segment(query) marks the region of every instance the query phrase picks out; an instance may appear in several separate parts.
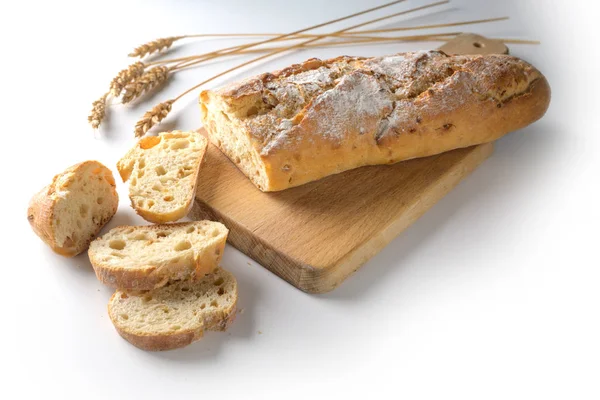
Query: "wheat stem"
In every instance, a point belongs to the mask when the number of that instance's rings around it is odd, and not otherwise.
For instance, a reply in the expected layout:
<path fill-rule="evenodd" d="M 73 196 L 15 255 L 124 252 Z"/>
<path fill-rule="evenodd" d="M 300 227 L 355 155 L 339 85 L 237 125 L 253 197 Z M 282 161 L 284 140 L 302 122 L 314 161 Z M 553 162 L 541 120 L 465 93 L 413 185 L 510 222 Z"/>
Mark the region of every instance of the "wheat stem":
<path fill-rule="evenodd" d="M 242 46 L 242 48 L 247 48 L 270 42 L 275 41 L 311 30 L 315 29 L 338 22 L 391 6 L 405 1 L 407 0 L 396 0 L 391 2 L 343 17 L 312 26 L 286 34 L 279 35 L 273 38 Z M 161 51 L 171 46 L 173 42 L 191 36 L 187 35 L 185 36 L 178 36 L 158 39 L 137 47 L 133 52 L 128 55 L 131 57 L 143 57 L 148 54 L 155 52 Z M 443 2 L 449 2 L 449 0 Z"/>
<path fill-rule="evenodd" d="M 298 38 L 293 37 L 309 30 L 314 29 L 347 19 L 397 4 L 406 0 L 397 0 L 389 3 L 340 18 L 306 28 L 286 34 L 279 35 L 270 39 L 238 46 L 234 46 L 205 54 L 206 57 L 203 61 L 217 58 L 223 55 L 233 54 L 245 49 L 272 42 L 284 40 L 293 40 Z M 354 27 L 327 34 L 313 35 L 313 41 L 318 40 L 324 37 L 338 35 L 349 30 L 396 16 L 440 5 L 449 3 L 449 0 L 443 0 L 437 2 L 405 11 L 386 16 L 360 24 L 354 26 Z M 172 69 L 179 68 L 183 64 L 176 64 Z M 194 35 L 189 35 L 185 37 L 190 37 Z"/>
<path fill-rule="evenodd" d="M 514 44 L 533 44 L 537 45 L 542 43 L 541 42 L 537 40 L 514 39 L 507 38 L 489 38 L 503 43 Z"/>
<path fill-rule="evenodd" d="M 244 46 L 239 45 L 228 47 L 205 53 L 196 55 L 163 60 L 158 60 L 153 62 L 147 63 L 147 65 L 168 64 L 178 62 L 180 63 L 172 67 L 174 69 L 178 69 L 180 65 L 183 65 L 182 61 L 188 61 L 194 59 L 204 58 L 222 53 L 231 50 L 238 50 L 230 53 L 220 55 L 235 55 L 260 52 L 274 49 L 270 47 L 248 50 L 239 50 Z M 331 37 L 337 37 L 348 40 L 355 39 L 374 39 L 379 38 L 376 36 L 354 36 L 346 38 L 340 37 L 332 34 Z M 298 40 L 299 37 L 284 38 L 280 41 L 285 41 Z M 313 37 L 316 35 L 307 35 L 307 37 Z M 306 46 L 309 47 L 321 47 L 319 46 Z M 275 48 L 281 48 L 280 46 Z"/>
<path fill-rule="evenodd" d="M 355 39 L 364 38 L 370 38 L 373 36 L 362 36 L 366 34 L 392 32 L 428 29 L 446 27 L 492 22 L 506 20 L 510 17 L 495 17 L 493 18 L 464 21 L 440 24 L 413 26 L 387 29 L 367 30 L 352 32 L 346 32 L 337 34 L 333 33 L 327 34 L 327 36 L 345 38 L 351 37 Z M 273 33 L 261 33 L 251 34 L 241 33 L 239 34 L 204 34 L 186 35 L 185 38 L 204 37 L 269 37 L 280 36 L 283 34 Z M 236 45 L 200 55 L 194 56 L 198 58 L 224 52 L 230 50 L 240 49 L 243 45 Z M 301 38 L 313 38 L 320 35 L 314 34 L 308 34 L 304 33 L 295 35 L 292 37 L 287 37 L 277 41 L 282 41 L 297 40 Z M 147 65 L 163 64 L 181 61 L 190 59 L 188 56 L 179 58 L 164 60 L 160 60 L 148 63 Z"/>
<path fill-rule="evenodd" d="M 385 29 L 365 30 L 354 32 L 347 32 L 335 35 L 331 34 L 333 36 L 349 36 L 376 33 L 400 31 L 417 30 L 466 25 L 500 21 L 510 19 L 506 16 L 504 17 L 496 17 L 485 19 L 463 21 L 439 24 L 411 26 L 405 27 Z M 234 33 L 230 34 L 200 34 L 186 35 L 185 38 L 225 37 L 227 38 L 262 37 L 275 37 L 283 34 L 278 33 Z M 319 35 L 316 34 L 310 34 L 304 33 L 295 35 L 294 39 L 303 38 L 311 38 Z"/>
<path fill-rule="evenodd" d="M 136 136 L 142 136 L 153 126 L 166 117 L 171 110 L 172 104 L 182 97 L 202 84 L 202 83 L 192 88 L 175 98 L 167 101 L 156 106 L 151 110 L 145 113 L 143 117 L 137 123 L 134 130 Z M 317 25 L 284 35 L 278 38 L 287 37 L 336 22 L 337 22 L 373 11 L 381 9 L 401 2 L 406 0 L 396 0 L 396 1 L 376 7 L 322 24 Z M 268 43 L 277 39 L 277 38 L 243 46 L 241 50 L 260 44 Z M 275 51 L 244 64 L 245 65 L 285 50 Z M 403 12 L 390 15 L 391 16 L 379 18 L 372 21 L 374 22 L 386 19 L 398 15 L 403 14 L 408 12 Z M 210 79 L 211 80 L 223 75 L 233 69 L 230 69 Z M 356 27 L 366 25 L 368 22 L 346 29 L 347 30 L 352 29 Z M 439 2 L 439 4 L 449 2 L 447 0 Z M 319 39 L 312 39 L 309 41 L 302 44 L 304 44 Z M 416 8 L 418 9 L 427 8 L 428 6 Z M 293 48 L 298 47 L 298 45 L 290 47 Z M 234 69 L 242 67 L 242 64 Z M 343 32 L 344 30 L 338 31 Z"/>
<path fill-rule="evenodd" d="M 409 36 L 386 37 L 378 36 L 374 37 L 370 36 L 347 36 L 341 41 L 329 42 L 312 45 L 301 46 L 303 49 L 310 48 L 315 48 L 350 45 L 354 44 L 367 43 L 377 44 L 392 41 L 446 41 L 452 39 L 454 35 L 459 34 L 463 32 L 450 32 L 446 33 L 442 33 L 421 35 Z M 194 60 L 205 59 L 208 55 L 212 55 L 223 50 L 196 55 L 176 58 L 151 62 L 145 65 L 167 64 L 179 62 L 185 62 Z M 518 39 L 508 38 L 500 38 L 488 37 L 490 40 L 494 40 L 509 44 L 539 44 L 542 42 L 535 40 Z M 266 47 L 268 48 L 248 49 L 227 55 L 238 55 L 256 53 L 284 48 L 282 47 Z M 187 66 L 180 67 L 173 65 L 172 72 L 181 69 Z M 371 39 L 369 40 L 350 40 L 352 39 Z M 230 48 L 237 48 L 237 46 Z"/>
<path fill-rule="evenodd" d="M 312 26 L 286 34 L 269 39 L 251 43 L 232 48 L 230 51 L 218 53 L 206 59 L 208 60 L 219 57 L 223 55 L 234 53 L 238 51 L 264 44 L 281 40 L 305 32 L 309 30 L 318 28 L 338 22 L 358 16 L 394 5 L 407 0 L 397 0 L 392 2 L 391 2 L 343 17 Z M 436 4 L 448 3 L 450 0 L 443 0 Z M 388 17 L 384 17 L 380 19 L 390 18 Z M 397 14 L 393 14 L 392 16 L 399 15 Z"/>
<path fill-rule="evenodd" d="M 343 40 L 316 44 L 300 45 L 298 49 L 318 48 L 343 45 L 348 44 L 367 43 L 371 43 L 394 40 L 399 41 L 405 41 L 426 40 L 429 38 L 435 38 L 441 36 L 455 35 L 462 32 L 452 32 L 429 35 L 417 35 L 411 36 L 389 37 L 365 36 L 361 36 L 354 38 L 350 38 Z M 177 59 L 170 60 L 170 62 L 179 62 L 172 67 L 172 71 L 177 71 L 185 68 L 214 58 L 211 53 L 207 55 L 201 55 L 184 57 Z M 234 56 L 246 54 L 261 53 L 269 51 L 280 50 L 289 48 L 289 46 L 281 46 L 277 47 L 271 47 L 241 50 L 237 52 L 223 55 L 223 56 L 230 55 Z"/>
<path fill-rule="evenodd" d="M 274 51 L 268 53 L 228 69 L 208 79 L 203 81 L 187 90 L 175 98 L 175 101 L 201 86 L 228 73 L 253 63 L 267 58 L 285 51 L 296 49 L 302 46 L 319 40 L 326 37 L 328 34 L 324 34 L 312 39 Z M 396 13 L 381 17 L 358 24 L 337 31 L 334 33 L 341 33 L 367 25 L 397 16 L 402 15 L 443 4 L 448 3 L 447 0 L 437 2 Z M 192 65 L 194 63 L 190 63 L 188 66 Z M 198 63 L 199 61 L 193 62 Z"/>
<path fill-rule="evenodd" d="M 327 42 L 323 43 L 303 45 L 297 48 L 301 49 L 322 48 L 338 46 L 343 46 L 368 43 L 372 44 L 383 43 L 393 41 L 446 41 L 463 32 L 448 32 L 444 33 L 434 34 L 392 37 L 365 37 L 359 40 L 353 40 L 349 38 L 345 40 Z M 170 60 L 170 62 L 181 62 L 179 67 L 173 66 L 171 71 L 174 72 L 190 67 L 210 59 L 204 55 L 196 55 Z M 229 55 L 234 56 L 249 54 L 260 53 L 277 50 L 286 49 L 290 46 L 283 47 L 272 47 L 253 49 L 248 49 Z M 198 61 L 193 63 L 190 61 Z"/>

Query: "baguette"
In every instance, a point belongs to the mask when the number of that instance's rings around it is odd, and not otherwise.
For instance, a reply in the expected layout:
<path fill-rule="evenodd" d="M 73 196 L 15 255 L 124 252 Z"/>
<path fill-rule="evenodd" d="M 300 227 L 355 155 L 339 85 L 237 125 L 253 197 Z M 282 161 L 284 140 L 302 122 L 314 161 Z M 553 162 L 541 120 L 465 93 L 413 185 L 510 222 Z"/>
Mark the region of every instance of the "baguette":
<path fill-rule="evenodd" d="M 129 195 L 132 206 L 136 212 L 146 220 L 155 223 L 162 223 L 175 221 L 184 217 L 190 209 L 195 193 L 199 169 L 207 147 L 208 140 L 197 132 L 174 131 L 161 133 L 157 136 L 143 137 L 117 164 L 118 170 L 124 182 L 129 180 Z"/>
<path fill-rule="evenodd" d="M 214 91 L 203 91 L 200 95 L 202 121 L 212 142 L 262 191 L 276 191 L 300 185 L 336 173 L 366 165 L 388 164 L 496 140 L 505 134 L 532 123 L 544 114 L 550 101 L 550 89 L 547 81 L 537 69 L 520 59 L 506 55 L 483 55 L 449 56 L 438 50 L 370 58 L 344 56 L 324 61 L 312 59 L 273 73 L 266 73 Z"/>
<path fill-rule="evenodd" d="M 98 279 L 106 285 L 116 288 L 139 290 L 149 290 L 163 286 L 172 281 L 187 279 L 200 279 L 217 268 L 221 260 L 228 233 L 227 228 L 220 223 L 211 221 L 144 226 L 123 226 L 115 228 L 91 243 L 88 254 Z"/>
<path fill-rule="evenodd" d="M 72 166 L 54 177 L 52 183 L 34 195 L 29 204 L 27 215 L 28 220 L 34 232 L 56 253 L 68 257 L 72 257 L 86 250 L 90 242 L 98 233 L 101 229 L 115 214 L 118 206 L 118 196 L 114 179 L 112 172 L 102 164 L 96 161 L 87 161 Z"/>
<path fill-rule="evenodd" d="M 202 338 L 204 330 L 215 331 L 225 331 L 235 318 L 238 293 L 237 283 L 232 274 L 219 268 L 199 281 L 182 281 L 148 292 L 117 290 L 109 300 L 108 309 L 109 316 L 118 333 L 126 340 L 138 348 L 151 351 L 169 350 L 186 346 L 193 342 Z"/>

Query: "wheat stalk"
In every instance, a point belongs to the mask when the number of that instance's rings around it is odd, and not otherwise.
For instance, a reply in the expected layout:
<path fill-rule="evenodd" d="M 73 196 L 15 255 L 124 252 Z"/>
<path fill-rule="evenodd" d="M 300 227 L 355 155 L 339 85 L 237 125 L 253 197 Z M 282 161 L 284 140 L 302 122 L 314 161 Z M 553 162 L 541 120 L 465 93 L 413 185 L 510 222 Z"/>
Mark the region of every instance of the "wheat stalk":
<path fill-rule="evenodd" d="M 161 122 L 169 113 L 175 100 L 173 99 L 159 104 L 144 114 L 142 118 L 136 123 L 134 131 L 136 137 L 140 137 L 147 133 L 147 131 L 157 124 Z"/>
<path fill-rule="evenodd" d="M 126 68 L 120 71 L 113 79 L 110 84 L 110 92 L 114 97 L 118 97 L 121 93 L 127 84 L 140 77 L 144 72 L 146 65 L 139 61 L 130 65 Z"/>
<path fill-rule="evenodd" d="M 141 95 L 150 91 L 166 81 L 169 75 L 169 68 L 164 66 L 159 66 L 151 68 L 137 79 L 127 84 L 123 90 L 122 103 L 126 104 L 141 96 Z"/>
<path fill-rule="evenodd" d="M 92 109 L 88 117 L 88 121 L 94 129 L 98 129 L 101 122 L 104 118 L 106 114 L 106 101 L 109 93 L 107 92 L 101 97 L 97 100 L 92 103 Z"/>
<path fill-rule="evenodd" d="M 328 37 L 337 38 L 368 39 L 375 38 L 372 36 L 363 36 L 366 34 L 395 32 L 396 31 L 404 31 L 428 29 L 485 23 L 501 21 L 509 19 L 506 15 L 505 17 L 496 17 L 484 19 L 472 20 L 438 24 L 411 26 L 388 29 L 364 30 L 352 32 L 337 33 L 331 33 L 327 34 Z M 185 35 L 186 38 L 228 37 L 233 38 L 238 37 L 242 38 L 257 37 L 268 37 L 285 36 L 280 33 L 239 33 L 235 34 L 201 34 Z M 258 49 L 251 51 L 238 51 L 242 44 L 195 56 L 196 59 L 229 51 L 234 50 L 236 55 L 244 53 L 258 52 Z M 292 36 L 277 40 L 277 42 L 294 40 L 298 40 L 302 38 L 313 38 L 319 36 L 318 34 L 300 33 Z M 191 59 L 191 57 L 178 58 L 166 60 L 159 60 L 147 63 L 147 65 L 167 64 L 168 63 Z M 321 47 L 319 46 L 310 46 L 313 47 Z"/>
<path fill-rule="evenodd" d="M 143 63 L 139 61 L 122 70 L 111 82 L 110 91 L 94 102 L 88 121 L 96 129 L 105 116 L 107 98 L 111 94 L 115 97 L 120 95 L 123 104 L 133 101 L 166 81 L 174 73 L 180 70 L 212 59 L 230 55 L 238 55 L 257 52 L 268 53 L 222 72 L 190 88 L 176 97 L 159 104 L 144 114 L 136 124 L 134 130 L 136 137 L 143 136 L 154 126 L 160 123 L 171 111 L 173 104 L 188 93 L 205 84 L 232 71 L 288 50 L 326 46 L 342 46 L 352 44 L 383 43 L 391 41 L 433 40 L 446 41 L 461 32 L 448 32 L 432 34 L 393 37 L 365 36 L 365 34 L 391 32 L 418 29 L 437 28 L 497 21 L 507 19 L 507 17 L 398 28 L 352 31 L 357 28 L 396 16 L 448 3 L 450 0 L 442 0 L 419 7 L 378 18 L 330 33 L 316 34 L 304 34 L 309 30 L 318 28 L 400 3 L 407 0 L 396 0 L 379 6 L 343 17 L 286 34 L 247 34 L 247 36 L 271 36 L 268 39 L 242 45 L 234 46 L 198 55 Z M 202 34 L 168 37 L 154 40 L 138 47 L 129 56 L 134 57 L 142 57 L 171 47 L 175 41 L 184 38 L 220 36 L 246 36 L 246 34 Z M 292 45 L 279 47 L 255 48 L 264 44 L 289 40 L 298 40 L 303 38 L 311 39 Z M 342 39 L 318 44 L 314 43 L 328 37 Z M 526 43 L 532 42 L 507 39 L 511 42 Z"/>
<path fill-rule="evenodd" d="M 365 30 L 354 32 L 349 32 L 338 34 L 329 34 L 329 36 L 338 37 L 352 36 L 366 34 L 388 32 L 414 30 L 419 30 L 455 26 L 477 24 L 506 20 L 510 17 L 495 17 L 493 18 L 483 19 L 464 21 L 427 25 L 410 26 L 397 28 L 385 29 Z M 187 38 L 217 38 L 221 37 L 228 38 L 240 38 L 263 37 L 274 37 L 284 35 L 281 33 L 234 33 L 230 34 L 226 33 L 218 33 L 216 34 L 192 34 L 184 36 Z M 285 39 L 294 40 L 304 38 L 313 38 L 319 34 L 301 33 Z"/>
<path fill-rule="evenodd" d="M 388 15 L 364 22 L 330 33 L 321 34 L 311 39 L 285 47 L 274 50 L 266 54 L 242 63 L 234 67 L 230 68 L 199 83 L 193 86 L 179 95 L 174 100 L 176 101 L 199 87 L 233 71 L 259 61 L 289 50 L 294 50 L 315 42 L 332 35 L 336 35 L 371 24 L 402 15 L 448 3 L 450 0 L 444 0 L 428 4 Z M 175 66 L 178 68 L 188 67 L 203 61 L 215 58 L 215 55 L 198 61 L 192 61 L 188 63 L 178 64 Z M 244 50 L 258 44 L 249 44 L 251 45 L 242 46 L 238 51 Z M 229 53 L 224 53 L 220 55 L 225 55 Z"/>
<path fill-rule="evenodd" d="M 136 123 L 134 131 L 136 137 L 142 136 L 151 128 L 162 121 L 172 109 L 172 104 L 194 88 L 193 87 L 176 98 L 159 104 L 144 114 L 142 118 Z M 406 0 L 396 0 L 396 1 L 358 13 L 353 14 L 333 21 L 311 27 L 285 35 L 277 38 L 280 39 L 315 28 L 323 26 L 372 11 L 387 7 L 391 5 L 399 3 Z M 240 49 L 240 50 L 277 40 L 275 39 L 271 39 L 243 46 Z"/>
<path fill-rule="evenodd" d="M 167 116 L 171 109 L 173 103 L 199 87 L 213 80 L 237 69 L 288 50 L 292 50 L 317 41 L 328 36 L 328 34 L 321 34 L 312 39 L 304 41 L 300 43 L 272 51 L 262 56 L 253 59 L 233 67 L 195 85 L 174 98 L 158 105 L 144 115 L 136 124 L 134 131 L 136 137 L 144 135 L 150 128 L 158 123 Z M 370 24 L 391 18 L 397 16 L 432 7 L 442 4 L 448 3 L 448 0 L 443 0 L 438 2 L 428 4 L 423 6 L 381 17 L 336 31 L 332 34 L 338 34 Z M 269 40 L 239 47 L 238 51 L 253 47 L 257 45 L 266 43 L 276 40 Z M 398 0 L 394 2 L 362 12 L 361 14 L 401 2 L 402 0 Z M 300 33 L 306 30 L 293 32 L 293 34 Z M 216 56 L 212 56 L 205 59 L 210 59 Z M 225 55 L 229 53 L 224 53 L 220 55 Z"/>
<path fill-rule="evenodd" d="M 422 41 L 448 41 L 463 32 L 442 32 L 444 33 L 405 36 L 387 37 L 378 37 L 360 36 L 355 39 L 354 37 L 337 41 L 330 41 L 322 43 L 303 45 L 297 48 L 304 49 L 321 48 L 339 46 L 347 46 L 359 44 L 373 44 L 388 43 L 391 41 L 399 42 Z M 179 62 L 171 68 L 171 72 L 176 72 L 203 62 L 212 55 L 209 52 L 209 56 L 204 55 L 190 56 L 165 60 L 164 63 L 170 63 Z M 267 47 L 263 48 L 242 50 L 234 54 L 236 56 L 257 53 L 262 53 L 270 51 L 289 49 L 289 46 L 281 46 L 279 47 Z"/>
<path fill-rule="evenodd" d="M 147 55 L 157 52 L 159 52 L 172 46 L 175 41 L 185 38 L 185 36 L 172 36 L 174 37 L 160 38 L 144 44 L 134 49 L 129 55 L 129 57 L 137 57 L 142 58 Z"/>

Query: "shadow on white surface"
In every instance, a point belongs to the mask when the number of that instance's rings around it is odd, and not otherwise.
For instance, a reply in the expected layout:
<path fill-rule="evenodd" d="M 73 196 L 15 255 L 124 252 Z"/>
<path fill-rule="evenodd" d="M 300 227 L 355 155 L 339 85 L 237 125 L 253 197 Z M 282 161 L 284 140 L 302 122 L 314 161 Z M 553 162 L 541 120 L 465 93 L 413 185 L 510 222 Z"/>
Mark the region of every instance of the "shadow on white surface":
<path fill-rule="evenodd" d="M 566 130 L 552 125 L 550 121 L 543 121 L 505 137 L 496 143 L 494 152 L 491 158 L 487 160 L 469 177 L 405 231 L 332 292 L 319 296 L 328 300 L 359 301 L 375 292 L 389 279 L 402 279 L 402 267 L 396 267 L 408 262 L 441 228 L 452 220 L 454 215 L 468 209 L 476 216 L 485 217 L 486 199 L 500 197 L 509 192 L 517 193 L 526 192 L 523 187 L 531 186 L 531 196 L 536 197 L 535 182 L 545 177 L 555 168 L 559 155 L 559 150 L 568 146 L 569 141 L 565 134 Z M 505 207 L 513 208 L 514 204 L 501 204 Z M 443 264 L 433 268 L 444 268 Z M 519 230 L 524 227 L 513 227 Z M 395 272 L 395 276 L 389 276 Z"/>
<path fill-rule="evenodd" d="M 109 104 L 105 108 L 105 115 L 97 131 L 93 132 L 95 139 L 111 139 L 115 133 L 116 129 L 115 128 L 112 114 L 114 113 L 114 108 L 110 104 L 110 102 L 115 102 L 115 99 L 109 99 Z"/>
<path fill-rule="evenodd" d="M 70 277 L 67 279 L 77 279 L 79 275 L 83 275 L 94 274 L 94 271 L 89 259 L 87 251 L 85 251 L 80 254 L 74 257 L 61 260 L 60 264 L 64 264 L 64 268 L 68 269 L 68 273 L 72 273 L 75 277 Z"/>

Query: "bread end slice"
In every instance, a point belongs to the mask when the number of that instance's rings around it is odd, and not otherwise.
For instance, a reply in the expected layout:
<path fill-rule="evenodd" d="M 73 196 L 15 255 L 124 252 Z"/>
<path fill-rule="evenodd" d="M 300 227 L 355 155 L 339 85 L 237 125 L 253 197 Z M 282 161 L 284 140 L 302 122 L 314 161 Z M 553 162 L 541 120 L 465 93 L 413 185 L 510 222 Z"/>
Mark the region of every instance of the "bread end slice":
<path fill-rule="evenodd" d="M 28 206 L 27 217 L 34 232 L 58 254 L 69 257 L 74 256 L 86 250 L 91 240 L 112 217 L 116 212 L 118 205 L 118 196 L 114 179 L 111 171 L 102 164 L 96 161 L 87 161 L 75 165 L 54 177 L 52 183 L 33 196 Z"/>
<path fill-rule="evenodd" d="M 193 131 L 188 132 L 174 131 L 161 133 L 157 136 L 144 137 L 117 163 L 117 167 L 123 181 L 129 181 L 129 195 L 133 209 L 145 220 L 155 223 L 163 223 L 175 221 L 182 218 L 188 213 L 195 195 L 199 170 L 203 158 L 208 144 L 207 139 L 197 132 Z"/>
<path fill-rule="evenodd" d="M 200 97 L 201 118 L 204 126 L 209 133 L 209 138 L 213 145 L 220 149 L 261 191 L 268 191 L 271 185 L 269 179 L 269 167 L 267 163 L 267 159 L 261 156 L 243 119 L 239 118 L 240 113 L 244 112 L 253 102 L 253 95 L 241 96 L 231 104 L 226 101 L 226 96 L 221 96 L 221 91 L 206 90 L 201 92 Z"/>
<path fill-rule="evenodd" d="M 205 330 L 214 331 L 225 331 L 235 318 L 238 293 L 237 283 L 233 275 L 221 268 L 219 268 L 199 281 L 179 281 L 152 291 L 133 291 L 119 290 L 114 293 L 108 304 L 109 316 L 118 333 L 126 340 L 140 349 L 151 351 L 160 351 L 184 347 L 202 338 Z"/>

